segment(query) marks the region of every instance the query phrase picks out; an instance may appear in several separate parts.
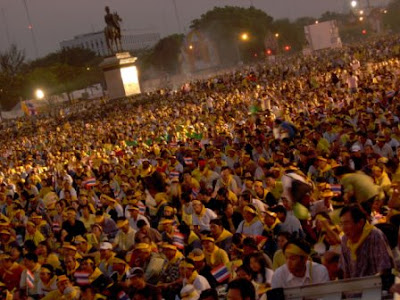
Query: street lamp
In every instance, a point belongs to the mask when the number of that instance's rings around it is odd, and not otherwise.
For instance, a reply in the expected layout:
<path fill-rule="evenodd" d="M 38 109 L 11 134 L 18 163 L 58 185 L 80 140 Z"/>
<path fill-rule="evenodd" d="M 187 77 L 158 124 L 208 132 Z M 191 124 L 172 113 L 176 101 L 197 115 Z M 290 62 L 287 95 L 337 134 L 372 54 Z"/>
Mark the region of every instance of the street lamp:
<path fill-rule="evenodd" d="M 355 8 L 357 5 L 358 4 L 357 1 L 353 0 L 354 1 L 351 1 L 350 5 L 351 3 L 351 7 Z"/>
<path fill-rule="evenodd" d="M 240 40 L 247 41 L 249 39 L 249 35 L 246 33 L 242 33 L 240 37 L 242 39 Z"/>
<path fill-rule="evenodd" d="M 278 38 L 279 38 L 279 33 L 275 33 L 275 37 Z"/>
<path fill-rule="evenodd" d="M 35 91 L 35 95 L 38 100 L 40 100 L 44 99 L 45 95 L 43 91 L 44 90 L 38 89 Z"/>
<path fill-rule="evenodd" d="M 361 22 L 365 19 L 363 17 L 359 17 L 359 21 Z"/>
<path fill-rule="evenodd" d="M 193 50 L 193 45 L 191 43 L 189 46 L 189 50 Z"/>

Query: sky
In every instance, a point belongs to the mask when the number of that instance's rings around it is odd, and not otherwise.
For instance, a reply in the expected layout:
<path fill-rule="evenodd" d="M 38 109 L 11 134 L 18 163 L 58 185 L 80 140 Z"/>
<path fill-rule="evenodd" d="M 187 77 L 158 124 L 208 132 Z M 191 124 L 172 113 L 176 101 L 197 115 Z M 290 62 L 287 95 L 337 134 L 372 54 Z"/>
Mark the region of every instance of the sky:
<path fill-rule="evenodd" d="M 181 31 L 187 32 L 191 20 L 198 18 L 204 13 L 216 6 L 222 6 L 231 5 L 249 7 L 252 2 L 255 7 L 264 11 L 276 19 L 286 17 L 293 19 L 304 16 L 318 17 L 327 10 L 342 12 L 345 8 L 346 0 L 141 0 L 32 0 L 0 0 L 0 51 L 4 51 L 11 43 L 15 43 L 20 49 L 24 49 L 28 58 L 32 59 L 36 57 L 36 53 L 23 1 L 26 1 L 28 8 L 37 46 L 39 57 L 59 49 L 59 42 L 70 39 L 76 35 L 103 30 L 104 26 L 104 6 L 109 5 L 112 11 L 117 11 L 123 20 L 122 29 L 157 32 L 164 36 L 179 31 L 174 11 L 174 1 L 176 1 L 177 8 L 181 25 Z"/>

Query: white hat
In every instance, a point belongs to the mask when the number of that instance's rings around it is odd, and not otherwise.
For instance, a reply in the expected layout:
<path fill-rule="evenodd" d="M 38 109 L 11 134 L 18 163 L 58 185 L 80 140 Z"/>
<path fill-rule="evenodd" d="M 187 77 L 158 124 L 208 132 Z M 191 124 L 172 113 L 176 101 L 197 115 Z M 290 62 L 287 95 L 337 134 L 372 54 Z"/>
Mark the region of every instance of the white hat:
<path fill-rule="evenodd" d="M 100 244 L 100 250 L 112 250 L 113 248 L 111 243 L 108 242 L 104 242 Z"/>
<path fill-rule="evenodd" d="M 357 152 L 361 151 L 361 147 L 360 146 L 356 144 L 357 145 L 353 145 L 351 148 L 351 152 Z"/>

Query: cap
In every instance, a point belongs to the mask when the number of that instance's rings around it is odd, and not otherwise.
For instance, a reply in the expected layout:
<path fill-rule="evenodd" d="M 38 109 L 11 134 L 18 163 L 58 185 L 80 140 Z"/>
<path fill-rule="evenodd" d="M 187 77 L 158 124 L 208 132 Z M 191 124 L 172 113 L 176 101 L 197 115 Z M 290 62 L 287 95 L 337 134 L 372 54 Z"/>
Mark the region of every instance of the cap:
<path fill-rule="evenodd" d="M 67 249 L 74 251 L 77 251 L 77 248 L 74 246 L 68 243 L 65 243 L 62 247 L 62 248 Z"/>
<path fill-rule="evenodd" d="M 129 221 L 125 219 L 126 220 L 118 220 L 117 223 L 117 227 L 120 228 L 124 227 L 124 226 L 129 224 Z"/>
<path fill-rule="evenodd" d="M 83 237 L 80 235 L 76 236 L 74 239 L 74 243 L 77 244 L 83 243 L 88 241 Z"/>
<path fill-rule="evenodd" d="M 189 253 L 188 258 L 195 262 L 204 260 L 205 258 L 204 254 L 202 250 L 198 248 L 197 248 L 193 250 Z"/>
<path fill-rule="evenodd" d="M 149 252 L 151 251 L 151 248 L 149 244 L 145 243 L 137 243 L 135 246 L 134 250 L 137 250 Z"/>
<path fill-rule="evenodd" d="M 67 281 L 70 279 L 65 275 L 61 275 L 57 277 L 57 283 L 65 281 Z"/>
<path fill-rule="evenodd" d="M 112 259 L 112 263 L 115 264 L 125 264 L 125 265 L 127 264 L 125 260 L 124 262 L 124 260 L 120 258 L 115 257 Z"/>
<path fill-rule="evenodd" d="M 361 147 L 358 145 L 353 145 L 351 148 L 351 152 L 357 152 L 361 151 Z"/>
<path fill-rule="evenodd" d="M 100 250 L 112 250 L 113 248 L 111 243 L 107 242 L 102 242 L 100 245 Z"/>
<path fill-rule="evenodd" d="M 127 278 L 129 279 L 135 277 L 142 277 L 144 274 L 144 270 L 142 268 L 138 267 L 135 267 L 131 269 L 127 272 Z"/>
<path fill-rule="evenodd" d="M 167 219 L 166 218 L 162 219 L 159 223 L 159 225 L 173 224 L 174 222 L 174 220 L 172 219 Z"/>
<path fill-rule="evenodd" d="M 161 247 L 165 249 L 176 250 L 177 250 L 177 247 L 174 245 L 166 243 L 162 244 L 161 243 Z"/>

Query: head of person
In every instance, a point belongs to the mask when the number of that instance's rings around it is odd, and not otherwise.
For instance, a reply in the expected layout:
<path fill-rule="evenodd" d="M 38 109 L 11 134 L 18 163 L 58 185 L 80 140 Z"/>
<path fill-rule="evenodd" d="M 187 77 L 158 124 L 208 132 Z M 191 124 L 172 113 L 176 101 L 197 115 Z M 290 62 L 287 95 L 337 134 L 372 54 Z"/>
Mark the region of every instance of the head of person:
<path fill-rule="evenodd" d="M 96 267 L 94 259 L 90 257 L 85 257 L 81 262 L 82 271 L 88 273 L 88 274 L 92 274 L 94 271 Z"/>
<path fill-rule="evenodd" d="M 363 231 L 365 225 L 367 221 L 367 217 L 364 211 L 359 204 L 352 204 L 343 208 L 340 214 L 340 220 L 342 227 L 343 232 L 349 240 L 353 242 L 357 242 Z"/>
<path fill-rule="evenodd" d="M 146 222 L 146 221 L 142 219 L 143 220 L 138 220 L 137 225 L 138 228 L 141 233 L 146 234 L 147 234 L 149 227 L 149 226 Z"/>
<path fill-rule="evenodd" d="M 212 253 L 214 251 L 215 247 L 215 239 L 213 237 L 209 236 L 203 236 L 201 240 L 201 243 L 204 251 L 210 253 Z"/>
<path fill-rule="evenodd" d="M 36 265 L 38 261 L 38 258 L 36 254 L 30 252 L 24 255 L 24 264 L 27 269 L 32 270 Z"/>
<path fill-rule="evenodd" d="M 80 288 L 81 290 L 81 299 L 90 300 L 95 300 L 96 298 L 96 291 L 94 287 L 90 285 L 85 285 Z"/>
<path fill-rule="evenodd" d="M 238 278 L 242 278 L 251 281 L 252 279 L 252 271 L 248 265 L 242 265 L 237 268 L 236 273 Z"/>
<path fill-rule="evenodd" d="M 262 196 L 263 196 L 264 193 L 264 189 L 262 181 L 258 180 L 257 180 L 255 181 L 254 181 L 253 185 L 253 189 L 257 195 Z"/>
<path fill-rule="evenodd" d="M 137 243 L 135 244 L 134 253 L 137 257 L 138 259 L 142 261 L 148 261 L 151 255 L 151 246 L 148 244 L 143 242 L 143 241 L 139 243 Z"/>
<path fill-rule="evenodd" d="M 229 282 L 227 289 L 227 299 L 230 300 L 255 300 L 256 298 L 256 294 L 254 286 L 251 281 L 248 280 L 243 278 L 239 278 Z"/>
<path fill-rule="evenodd" d="M 74 270 L 76 266 L 76 260 L 75 256 L 66 256 L 64 259 L 64 263 L 66 267 L 67 270 Z"/>
<path fill-rule="evenodd" d="M 286 208 L 282 205 L 277 205 L 273 210 L 277 215 L 278 219 L 282 222 L 284 222 L 286 220 L 287 212 Z"/>
<path fill-rule="evenodd" d="M 226 167 L 222 167 L 221 172 L 221 178 L 225 181 L 227 181 L 229 179 L 231 172 L 230 168 L 225 166 Z"/>
<path fill-rule="evenodd" d="M 205 258 L 204 254 L 202 250 L 198 248 L 196 248 L 192 250 L 188 256 L 188 258 L 192 260 L 194 264 L 196 270 L 201 270 L 205 265 Z"/>
<path fill-rule="evenodd" d="M 265 269 L 268 267 L 266 258 L 264 257 L 263 253 L 252 253 L 250 256 L 250 264 L 249 264 L 251 271 L 255 274 L 262 274 L 264 277 L 265 275 Z"/>
<path fill-rule="evenodd" d="M 218 300 L 218 291 L 217 293 L 216 289 L 210 289 L 212 288 L 204 290 L 203 290 L 200 295 L 200 300 Z"/>
<path fill-rule="evenodd" d="M 243 255 L 249 255 L 255 252 L 258 252 L 258 247 L 257 243 L 253 237 L 245 237 L 243 241 Z"/>
<path fill-rule="evenodd" d="M 310 251 L 311 251 L 310 247 L 307 242 L 301 239 L 297 239 L 295 240 L 291 240 L 287 242 L 283 249 L 283 252 L 285 256 L 287 266 L 289 270 L 294 276 L 298 277 L 302 277 L 305 275 L 307 260 L 308 262 Z"/>
<path fill-rule="evenodd" d="M 100 244 L 100 255 L 101 259 L 107 259 L 111 257 L 112 255 L 112 250 L 113 248 L 111 243 L 107 242 L 104 242 Z"/>
<path fill-rule="evenodd" d="M 257 217 L 257 211 L 256 209 L 253 205 L 249 204 L 250 205 L 246 205 L 243 210 L 243 217 L 246 222 L 250 222 L 253 221 L 254 218 Z"/>
<path fill-rule="evenodd" d="M 222 220 L 220 219 L 212 219 L 210 222 L 210 227 L 211 235 L 216 239 L 220 236 L 224 228 L 223 227 Z"/>
<path fill-rule="evenodd" d="M 76 219 L 77 213 L 75 209 L 71 207 L 67 209 L 67 219 L 70 223 L 74 223 Z"/>
<path fill-rule="evenodd" d="M 124 272 L 126 268 L 127 264 L 123 259 L 116 257 L 115 256 L 112 260 L 112 270 L 117 272 L 120 273 Z"/>
<path fill-rule="evenodd" d="M 283 232 L 279 232 L 277 236 L 277 245 L 279 249 L 283 249 L 286 243 L 290 240 L 291 236 L 292 235 L 288 232 L 282 231 Z"/>
<path fill-rule="evenodd" d="M 337 253 L 332 251 L 329 251 L 325 252 L 322 258 L 322 264 L 327 268 L 329 276 L 331 280 L 335 280 L 338 278 L 340 270 L 339 265 L 340 254 Z"/>
<path fill-rule="evenodd" d="M 175 256 L 177 252 L 177 247 L 174 245 L 166 243 L 161 245 L 162 252 L 168 260 L 172 260 Z"/>
<path fill-rule="evenodd" d="M 200 214 L 203 209 L 204 206 L 200 200 L 193 200 L 192 203 L 193 209 L 196 214 Z"/>
<path fill-rule="evenodd" d="M 43 283 L 47 283 L 53 278 L 54 274 L 54 269 L 52 265 L 48 264 L 43 264 L 40 269 L 39 275 L 40 279 Z"/>
<path fill-rule="evenodd" d="M 334 172 L 335 176 L 339 179 L 341 179 L 344 175 L 353 173 L 354 171 L 350 168 L 346 166 L 340 166 L 336 168 L 335 167 Z"/>
<path fill-rule="evenodd" d="M 276 223 L 277 218 L 277 214 L 274 212 L 266 211 L 264 215 L 264 222 L 267 226 L 271 226 Z"/>
<path fill-rule="evenodd" d="M 179 268 L 180 273 L 182 277 L 187 279 L 190 278 L 195 270 L 195 266 L 192 260 L 188 258 L 187 258 L 180 263 Z"/>
<path fill-rule="evenodd" d="M 122 217 L 120 218 L 119 218 L 117 222 L 117 226 L 122 232 L 127 233 L 128 233 L 130 226 L 129 222 L 126 218 Z"/>
<path fill-rule="evenodd" d="M 72 287 L 72 285 L 70 281 L 66 275 L 62 275 L 57 277 L 57 287 L 61 294 L 63 295 L 67 288 Z"/>

